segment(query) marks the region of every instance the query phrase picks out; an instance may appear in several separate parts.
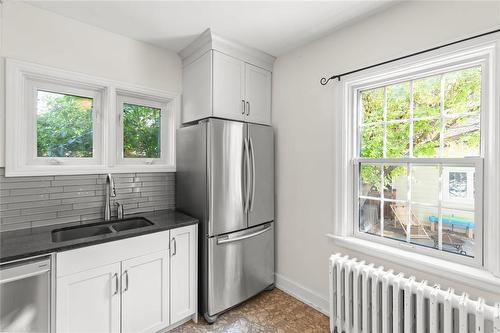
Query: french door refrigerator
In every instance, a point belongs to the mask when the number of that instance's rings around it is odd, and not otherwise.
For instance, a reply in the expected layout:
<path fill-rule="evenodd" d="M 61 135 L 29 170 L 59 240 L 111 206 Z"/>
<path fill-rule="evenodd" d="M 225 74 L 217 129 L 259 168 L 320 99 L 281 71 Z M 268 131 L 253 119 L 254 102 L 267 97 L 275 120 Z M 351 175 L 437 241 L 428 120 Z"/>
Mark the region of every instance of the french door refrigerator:
<path fill-rule="evenodd" d="M 274 148 L 272 127 L 211 118 L 194 125 L 178 129 L 176 143 L 176 208 L 199 219 L 199 304 L 200 312 L 208 322 L 214 322 L 219 314 L 266 289 L 274 287 Z"/>

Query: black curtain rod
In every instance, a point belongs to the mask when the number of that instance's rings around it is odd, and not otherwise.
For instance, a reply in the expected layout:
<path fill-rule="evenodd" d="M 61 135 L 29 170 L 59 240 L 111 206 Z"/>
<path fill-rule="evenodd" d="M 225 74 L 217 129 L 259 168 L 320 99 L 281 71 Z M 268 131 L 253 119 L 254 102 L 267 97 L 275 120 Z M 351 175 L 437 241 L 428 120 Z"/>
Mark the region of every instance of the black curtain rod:
<path fill-rule="evenodd" d="M 320 79 L 320 84 L 324 86 L 330 81 L 336 79 L 340 81 L 341 77 L 358 72 L 369 69 L 389 63 L 393 62 L 418 55 L 432 51 L 452 45 L 467 41 L 473 39 L 481 37 L 495 33 L 500 32 L 500 29 L 496 29 L 491 31 L 480 34 L 449 43 L 414 53 L 396 58 L 365 67 L 347 72 L 341 74 L 330 76 L 332 77 L 326 78 L 324 77 Z"/>

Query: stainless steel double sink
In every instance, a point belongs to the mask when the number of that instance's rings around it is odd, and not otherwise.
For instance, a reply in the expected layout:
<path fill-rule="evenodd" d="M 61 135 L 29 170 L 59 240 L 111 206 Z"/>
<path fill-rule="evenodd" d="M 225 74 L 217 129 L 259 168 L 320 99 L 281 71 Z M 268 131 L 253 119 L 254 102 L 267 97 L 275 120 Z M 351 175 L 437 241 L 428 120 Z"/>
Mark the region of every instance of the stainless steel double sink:
<path fill-rule="evenodd" d="M 129 230 L 146 227 L 153 225 L 154 223 L 143 217 L 136 217 L 134 218 L 130 218 L 119 220 L 110 221 L 105 223 L 96 223 L 58 229 L 52 230 L 52 241 L 57 243 L 72 240 L 119 232 Z"/>

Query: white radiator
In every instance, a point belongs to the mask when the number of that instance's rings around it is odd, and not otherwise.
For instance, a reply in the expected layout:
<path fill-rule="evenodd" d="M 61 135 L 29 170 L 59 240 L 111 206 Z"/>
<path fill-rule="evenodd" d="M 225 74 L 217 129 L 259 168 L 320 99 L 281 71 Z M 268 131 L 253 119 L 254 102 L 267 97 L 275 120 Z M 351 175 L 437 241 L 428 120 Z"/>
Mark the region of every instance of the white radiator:
<path fill-rule="evenodd" d="M 362 333 L 414 333 L 467 333 L 471 332 L 480 333 L 486 332 L 500 333 L 500 303 L 494 306 L 486 305 L 483 299 L 471 300 L 466 293 L 459 296 L 454 293 L 453 289 L 441 290 L 438 285 L 429 285 L 427 281 L 416 282 L 414 277 L 405 278 L 402 273 L 396 274 L 391 270 L 386 271 L 381 267 L 376 267 L 372 264 L 367 264 L 340 254 L 330 256 L 330 324 L 331 332 Z"/>

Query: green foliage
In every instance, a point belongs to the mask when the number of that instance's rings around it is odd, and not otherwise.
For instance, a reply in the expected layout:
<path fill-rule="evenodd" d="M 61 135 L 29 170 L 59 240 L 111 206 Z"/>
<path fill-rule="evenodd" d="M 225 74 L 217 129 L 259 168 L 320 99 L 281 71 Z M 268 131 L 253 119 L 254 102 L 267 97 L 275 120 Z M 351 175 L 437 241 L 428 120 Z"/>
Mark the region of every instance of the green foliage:
<path fill-rule="evenodd" d="M 92 99 L 90 98 L 39 91 L 38 96 L 37 133 L 37 156 L 42 157 L 92 157 L 93 149 Z M 123 116 L 124 158 L 160 158 L 160 134 L 161 112 L 160 108 L 156 108 L 124 103 Z"/>
<path fill-rule="evenodd" d="M 363 123 L 370 123 L 383 121 L 384 111 L 384 88 L 379 88 L 371 90 L 364 91 L 361 95 Z"/>
<path fill-rule="evenodd" d="M 38 95 L 44 110 L 38 112 L 37 119 L 37 156 L 42 157 L 92 157 L 93 146 L 92 127 L 92 99 L 77 96 L 65 95 L 39 91 Z"/>
<path fill-rule="evenodd" d="M 409 119 L 410 113 L 410 85 L 408 81 L 403 83 L 397 84 L 386 87 L 387 101 L 387 120 Z"/>
<path fill-rule="evenodd" d="M 413 157 L 440 157 L 441 127 L 441 101 L 443 97 L 444 119 L 443 156 L 461 156 L 478 155 L 480 146 L 479 117 L 481 98 L 481 70 L 479 66 L 467 69 L 453 72 L 400 83 L 361 92 L 361 107 L 363 122 L 361 138 L 360 156 L 370 158 L 384 158 L 384 137 L 385 135 L 385 157 L 392 158 L 410 157 L 410 102 L 413 98 Z M 380 171 L 370 167 L 361 167 L 362 182 L 380 191 Z M 395 167 L 386 170 L 384 183 L 389 190 L 390 180 L 398 176 L 403 172 L 401 168 Z M 374 123 L 384 121 L 384 107 L 386 111 L 386 130 L 384 135 L 384 125 Z M 410 96 L 410 89 L 413 83 L 413 96 Z"/>
<path fill-rule="evenodd" d="M 124 153 L 124 158 L 160 158 L 160 133 L 161 109 L 156 108 L 124 103 L 123 115 Z"/>

